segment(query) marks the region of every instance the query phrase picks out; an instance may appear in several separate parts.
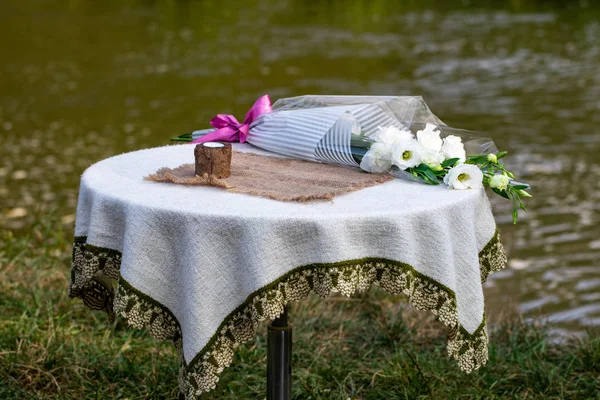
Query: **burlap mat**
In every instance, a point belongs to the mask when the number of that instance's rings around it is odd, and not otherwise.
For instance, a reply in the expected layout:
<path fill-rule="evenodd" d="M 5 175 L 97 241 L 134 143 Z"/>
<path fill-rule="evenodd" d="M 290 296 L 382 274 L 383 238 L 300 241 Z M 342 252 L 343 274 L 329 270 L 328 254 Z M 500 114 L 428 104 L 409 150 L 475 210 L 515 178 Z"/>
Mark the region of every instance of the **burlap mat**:
<path fill-rule="evenodd" d="M 195 166 L 191 164 L 184 164 L 176 168 L 161 168 L 154 174 L 149 175 L 144 179 L 160 182 L 169 182 L 178 184 L 203 186 L 208 185 L 221 187 L 231 192 L 247 194 L 260 196 L 281 201 L 290 201 L 305 202 L 318 199 L 331 200 L 337 195 L 384 183 L 393 179 L 391 175 L 372 174 L 364 172 L 356 168 L 283 158 L 279 158 L 234 151 L 232 156 L 231 177 L 224 179 L 218 179 L 213 176 L 206 175 L 202 177 L 195 175 Z"/>

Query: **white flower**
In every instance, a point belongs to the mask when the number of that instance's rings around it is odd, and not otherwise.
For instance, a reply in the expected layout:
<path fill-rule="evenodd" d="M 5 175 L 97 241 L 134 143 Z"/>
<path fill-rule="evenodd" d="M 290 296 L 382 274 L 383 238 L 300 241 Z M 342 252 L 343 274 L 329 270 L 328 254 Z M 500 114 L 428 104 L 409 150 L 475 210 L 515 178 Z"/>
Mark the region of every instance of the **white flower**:
<path fill-rule="evenodd" d="M 487 160 L 492 163 L 497 163 L 498 160 L 496 155 L 492 153 L 489 153 L 487 156 Z"/>
<path fill-rule="evenodd" d="M 388 171 L 391 167 L 391 162 L 392 146 L 384 143 L 373 143 L 367 152 L 363 157 L 360 164 L 360 168 L 368 172 L 375 173 L 383 173 Z"/>
<path fill-rule="evenodd" d="M 441 167 L 441 163 L 446 159 L 442 153 L 429 149 L 423 149 L 421 153 L 421 163 L 425 164 L 432 168 Z"/>
<path fill-rule="evenodd" d="M 393 145 L 392 158 L 392 164 L 395 165 L 402 170 L 406 170 L 408 168 L 415 167 L 421 163 L 421 155 L 423 148 L 416 140 L 412 139 L 413 140 Z"/>
<path fill-rule="evenodd" d="M 489 185 L 491 188 L 495 188 L 501 190 L 505 190 L 508 186 L 510 179 L 508 176 L 502 174 L 498 174 L 493 176 L 490 180 Z"/>
<path fill-rule="evenodd" d="M 442 153 L 448 158 L 459 158 L 460 163 L 466 161 L 466 153 L 461 138 L 453 135 L 450 135 L 443 139 L 443 143 L 441 149 Z"/>
<path fill-rule="evenodd" d="M 379 131 L 372 137 L 377 142 L 388 144 L 397 144 L 409 141 L 414 140 L 414 138 L 411 132 L 407 130 L 403 129 L 402 130 L 394 126 L 382 127 L 380 126 L 378 127 Z"/>
<path fill-rule="evenodd" d="M 460 189 L 458 190 L 473 188 L 479 188 L 483 187 L 483 174 L 477 166 L 470 164 L 459 164 L 449 170 L 447 175 L 444 178 L 444 183 L 453 189 Z"/>
<path fill-rule="evenodd" d="M 416 135 L 419 143 L 426 149 L 432 150 L 436 152 L 440 151 L 442 147 L 442 140 L 440 137 L 440 132 L 437 126 L 433 124 L 427 123 L 425 129 L 417 131 Z"/>

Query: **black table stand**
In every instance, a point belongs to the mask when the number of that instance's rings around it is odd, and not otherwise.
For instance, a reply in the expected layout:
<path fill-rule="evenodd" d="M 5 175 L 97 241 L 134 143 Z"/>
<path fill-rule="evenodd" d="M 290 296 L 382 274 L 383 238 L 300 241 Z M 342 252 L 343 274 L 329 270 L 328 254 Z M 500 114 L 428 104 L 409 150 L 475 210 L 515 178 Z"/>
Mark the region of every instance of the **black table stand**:
<path fill-rule="evenodd" d="M 267 400 L 291 400 L 291 366 L 292 344 L 292 326 L 288 324 L 287 306 L 284 306 L 283 313 L 268 326 L 267 353 Z"/>

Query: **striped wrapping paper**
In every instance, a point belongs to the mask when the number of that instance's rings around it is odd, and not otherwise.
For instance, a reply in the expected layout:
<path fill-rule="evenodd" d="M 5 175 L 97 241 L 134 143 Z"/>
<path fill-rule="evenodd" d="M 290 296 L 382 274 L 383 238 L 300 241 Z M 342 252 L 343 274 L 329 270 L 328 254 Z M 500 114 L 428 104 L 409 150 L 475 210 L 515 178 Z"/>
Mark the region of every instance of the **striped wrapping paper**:
<path fill-rule="evenodd" d="M 308 95 L 281 99 L 273 105 L 273 112 L 261 116 L 251 124 L 247 140 L 251 144 L 265 150 L 291 157 L 308 160 L 354 166 L 360 166 L 356 156 L 362 156 L 368 147 L 369 138 L 377 132 L 379 126 L 385 127 L 392 126 L 400 128 L 423 127 L 427 122 L 439 126 L 445 134 L 457 134 L 465 138 L 471 136 L 471 140 L 463 140 L 468 152 L 470 146 L 475 154 L 495 148 L 491 139 L 483 138 L 468 132 L 447 127 L 438 117 L 434 115 L 420 96 L 318 96 Z M 193 131 L 191 138 L 195 139 L 215 129 Z M 364 142 L 358 148 L 352 144 L 358 139 Z"/>

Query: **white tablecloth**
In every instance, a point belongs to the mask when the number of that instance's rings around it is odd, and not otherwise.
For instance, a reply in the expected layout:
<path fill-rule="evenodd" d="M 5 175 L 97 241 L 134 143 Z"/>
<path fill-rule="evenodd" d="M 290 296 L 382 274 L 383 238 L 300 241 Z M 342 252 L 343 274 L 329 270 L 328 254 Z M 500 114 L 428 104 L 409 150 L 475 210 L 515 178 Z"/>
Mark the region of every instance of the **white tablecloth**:
<path fill-rule="evenodd" d="M 488 200 L 483 190 L 461 191 L 398 180 L 337 197 L 331 202 L 294 203 L 230 193 L 220 188 L 185 186 L 147 181 L 142 178 L 162 167 L 171 167 L 194 162 L 193 145 L 176 145 L 133 152 L 109 158 L 91 166 L 82 176 L 76 222 L 73 269 L 70 292 L 73 297 L 82 297 L 92 308 L 113 308 L 135 326 L 148 328 L 157 338 L 173 340 L 182 352 L 182 366 L 179 381 L 182 390 L 190 399 L 214 387 L 220 372 L 231 362 L 234 346 L 254 338 L 257 320 L 277 317 L 285 302 L 302 299 L 311 290 L 325 296 L 332 290 L 348 294 L 377 283 L 392 293 L 405 292 L 415 307 L 433 311 L 452 329 L 447 350 L 467 372 L 484 364 L 487 359 L 487 350 L 482 283 L 490 272 L 504 267 L 505 258 Z M 237 150 L 261 152 L 247 145 L 235 144 Z M 120 281 L 114 298 L 110 280 Z"/>

